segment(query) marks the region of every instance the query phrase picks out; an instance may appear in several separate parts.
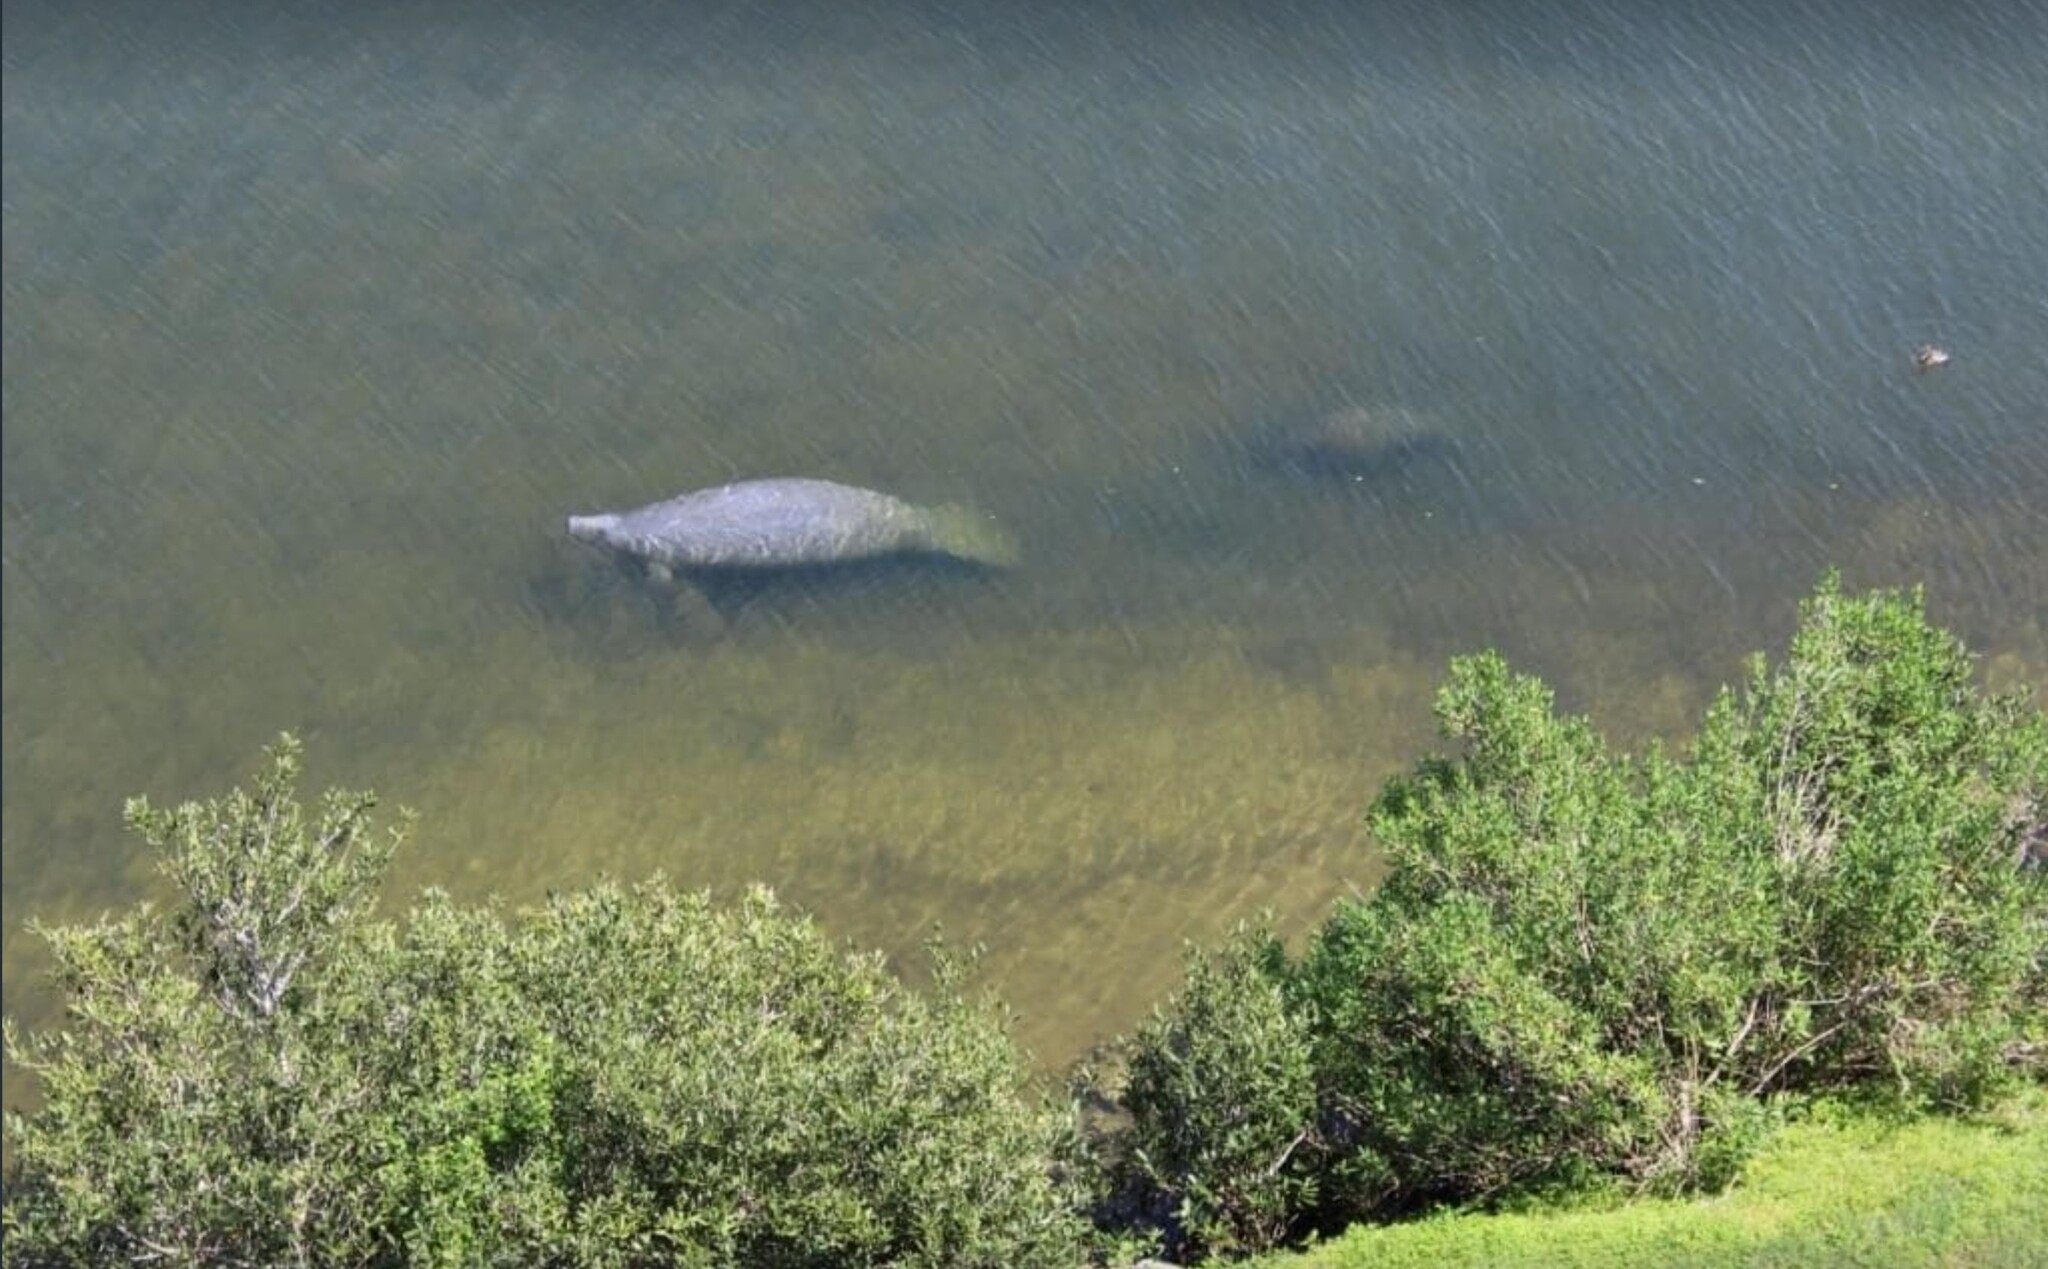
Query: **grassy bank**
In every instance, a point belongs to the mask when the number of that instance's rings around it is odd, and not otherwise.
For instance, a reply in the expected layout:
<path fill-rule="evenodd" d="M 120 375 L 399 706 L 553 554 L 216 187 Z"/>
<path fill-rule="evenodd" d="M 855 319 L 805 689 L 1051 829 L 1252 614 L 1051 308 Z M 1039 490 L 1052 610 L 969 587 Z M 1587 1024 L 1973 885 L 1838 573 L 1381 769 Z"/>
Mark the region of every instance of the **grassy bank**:
<path fill-rule="evenodd" d="M 1701 1201 L 1644 1201 L 1601 1210 L 1584 1208 L 1509 1215 L 1449 1215 L 1407 1225 L 1358 1229 L 1301 1255 L 1274 1256 L 1256 1263 L 1268 1269 L 1399 1269 L 1404 1266 L 1694 1266 L 2024 1266 L 2048 1264 L 2048 1223 L 2040 1219 L 2048 1189 L 2048 1099 L 2037 1093 L 1983 1120 L 1934 1119 L 1903 1126 L 1855 1116 L 1791 1126 L 1744 1171 L 1742 1182 L 1726 1194 Z"/>

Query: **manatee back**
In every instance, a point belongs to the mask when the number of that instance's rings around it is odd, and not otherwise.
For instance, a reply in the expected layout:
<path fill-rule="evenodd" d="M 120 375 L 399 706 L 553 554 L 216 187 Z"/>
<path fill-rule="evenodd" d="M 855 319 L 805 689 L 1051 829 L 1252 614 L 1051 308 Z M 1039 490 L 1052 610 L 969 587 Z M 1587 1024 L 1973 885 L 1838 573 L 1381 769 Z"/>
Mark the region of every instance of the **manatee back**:
<path fill-rule="evenodd" d="M 924 512 L 888 495 L 826 481 L 803 479 L 773 479 L 747 482 L 696 492 L 619 514 L 570 518 L 571 534 L 637 556 L 679 568 L 767 568 L 839 562 L 923 547 L 925 535 Z"/>

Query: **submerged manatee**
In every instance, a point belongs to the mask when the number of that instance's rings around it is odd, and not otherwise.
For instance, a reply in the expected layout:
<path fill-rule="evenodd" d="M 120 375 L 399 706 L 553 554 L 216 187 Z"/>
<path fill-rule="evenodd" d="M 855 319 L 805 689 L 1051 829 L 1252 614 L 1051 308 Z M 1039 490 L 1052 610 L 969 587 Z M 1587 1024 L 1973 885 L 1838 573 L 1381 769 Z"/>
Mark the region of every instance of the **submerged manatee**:
<path fill-rule="evenodd" d="M 644 562 L 658 578 L 677 571 L 767 569 L 825 565 L 897 555 L 933 554 L 999 568 L 1015 561 L 1015 545 L 993 521 L 971 510 L 954 506 L 920 507 L 883 493 L 817 479 L 785 478 L 747 481 L 695 492 L 632 510 L 568 517 L 568 533 L 574 538 Z"/>
<path fill-rule="evenodd" d="M 1454 447 L 1451 439 L 1420 414 L 1398 407 L 1350 407 L 1326 414 L 1312 427 L 1267 437 L 1259 455 L 1267 466 L 1283 474 L 1302 479 L 1358 481 L 1381 476 L 1423 461 L 1450 460 Z"/>

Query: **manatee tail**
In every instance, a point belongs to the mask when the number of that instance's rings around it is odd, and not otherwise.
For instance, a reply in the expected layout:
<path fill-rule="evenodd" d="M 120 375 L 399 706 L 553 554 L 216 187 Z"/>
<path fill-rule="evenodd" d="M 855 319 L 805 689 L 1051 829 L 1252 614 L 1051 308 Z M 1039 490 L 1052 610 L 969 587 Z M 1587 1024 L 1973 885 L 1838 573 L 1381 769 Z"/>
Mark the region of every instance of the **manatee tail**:
<path fill-rule="evenodd" d="M 1015 538 L 989 515 L 970 508 L 951 504 L 922 509 L 928 549 L 992 568 L 1008 568 L 1018 563 L 1019 551 Z"/>

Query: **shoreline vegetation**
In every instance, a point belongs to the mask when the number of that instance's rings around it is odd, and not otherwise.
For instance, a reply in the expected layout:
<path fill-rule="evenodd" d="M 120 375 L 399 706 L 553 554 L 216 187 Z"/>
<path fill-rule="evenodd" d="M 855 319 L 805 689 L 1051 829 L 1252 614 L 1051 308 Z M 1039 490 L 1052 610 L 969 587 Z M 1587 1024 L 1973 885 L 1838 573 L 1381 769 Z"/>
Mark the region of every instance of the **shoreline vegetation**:
<path fill-rule="evenodd" d="M 1867 1266 L 1902 1269 L 1918 1266 L 2028 1266 L 2048 1263 L 2048 1236 L 2039 1219 L 2040 1194 L 2048 1193 L 2048 1100 L 2035 1088 L 1983 1115 L 1904 1118 L 1873 1108 L 1818 1106 L 1804 1121 L 1788 1125 L 1743 1168 L 1740 1179 L 1724 1193 L 1683 1199 L 1588 1200 L 1523 1212 L 1454 1212 L 1396 1225 L 1357 1228 L 1305 1252 L 1278 1253 L 1253 1262 L 1262 1269 L 1453 1269 L 1457 1267 L 1627 1269 L 1636 1266 Z"/>
<path fill-rule="evenodd" d="M 878 955 L 851 953 L 762 889 L 728 904 L 654 880 L 597 884 L 518 912 L 423 891 L 398 921 L 379 917 L 376 899 L 413 823 L 379 825 L 374 794 L 335 790 L 302 804 L 298 741 L 281 738 L 250 788 L 169 808 L 131 799 L 125 820 L 156 855 L 176 897 L 78 925 L 31 927 L 50 945 L 63 1022 L 26 1034 L 8 1020 L 6 1052 L 39 1082 L 42 1105 L 6 1114 L 5 1264 L 1065 1266 L 1258 1259 L 1262 1265 L 2033 1263 L 2043 1251 L 2021 1208 L 2048 1183 L 2048 724 L 2025 694 L 1981 692 L 1967 648 L 1928 622 L 1918 593 L 1845 594 L 1829 576 L 1805 605 L 1789 650 L 1716 698 L 1687 745 L 1617 754 L 1584 719 L 1558 715 L 1549 688 L 1490 653 L 1453 661 L 1436 706 L 1449 753 L 1425 758 L 1360 809 L 1388 860 L 1378 889 L 1340 903 L 1298 949 L 1256 924 L 1187 953 L 1184 982 L 1127 1036 L 1050 1088 L 1032 1076 L 1001 1001 L 971 987 L 973 955 L 932 944 L 928 986 L 908 989 Z"/>

